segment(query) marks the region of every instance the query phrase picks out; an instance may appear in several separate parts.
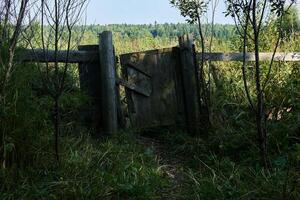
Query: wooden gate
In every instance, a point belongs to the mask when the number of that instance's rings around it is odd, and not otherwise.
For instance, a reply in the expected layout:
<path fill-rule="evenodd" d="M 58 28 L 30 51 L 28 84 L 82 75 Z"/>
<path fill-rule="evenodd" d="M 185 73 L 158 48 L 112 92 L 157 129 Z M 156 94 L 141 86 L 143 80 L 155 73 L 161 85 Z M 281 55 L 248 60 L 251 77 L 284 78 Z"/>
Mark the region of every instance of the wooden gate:
<path fill-rule="evenodd" d="M 182 124 L 184 121 L 184 111 L 182 91 L 182 83 L 179 70 L 181 69 L 178 63 L 180 63 L 178 47 L 171 49 L 166 49 L 126 54 L 121 56 L 121 61 L 123 77 L 127 82 L 139 88 L 140 92 L 134 90 L 126 89 L 126 96 L 128 104 L 129 115 L 132 126 L 136 128 L 146 128 L 158 126 L 166 126 L 178 124 Z"/>
<path fill-rule="evenodd" d="M 126 96 L 128 104 L 128 109 L 131 125 L 135 128 L 141 129 L 162 126 L 187 126 L 188 130 L 192 132 L 196 131 L 196 127 L 198 123 L 198 94 L 196 80 L 197 75 L 196 64 L 194 58 L 194 51 L 192 42 L 186 46 L 184 41 L 179 47 L 141 52 L 121 55 L 121 60 L 123 79 L 138 90 L 134 90 L 126 88 Z M 181 39 L 188 41 L 193 40 L 187 37 Z"/>

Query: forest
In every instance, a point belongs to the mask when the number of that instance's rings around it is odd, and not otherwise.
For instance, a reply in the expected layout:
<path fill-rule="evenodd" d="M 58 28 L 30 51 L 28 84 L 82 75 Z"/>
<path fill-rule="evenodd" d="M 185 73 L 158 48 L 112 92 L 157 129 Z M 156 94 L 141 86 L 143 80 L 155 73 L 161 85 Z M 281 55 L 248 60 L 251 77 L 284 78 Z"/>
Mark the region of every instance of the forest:
<path fill-rule="evenodd" d="M 96 24 L 87 25 L 83 20 L 89 0 L 1 0 L 0 5 L 0 199 L 163 199 L 300 199 L 300 15 L 296 0 L 225 0 L 227 10 L 223 14 L 234 19 L 235 24 L 218 24 L 213 20 L 219 0 L 170 0 L 170 5 L 176 8 L 187 21 L 186 23 L 120 24 L 100 25 Z M 121 55 L 135 52 L 178 47 L 179 37 L 188 34 L 194 36 L 195 50 L 199 55 L 196 69 L 200 112 L 200 129 L 194 134 L 176 125 L 138 129 L 133 127 L 128 119 L 125 126 L 114 133 L 106 134 L 101 133 L 93 121 L 88 120 L 90 113 L 87 108 L 95 110 L 91 96 L 81 87 L 80 73 L 77 64 L 68 62 L 69 52 L 78 50 L 80 45 L 99 45 L 99 34 L 105 31 L 112 31 L 116 61 L 116 72 L 119 76 L 122 72 L 120 60 Z M 226 53 L 238 52 L 243 55 L 241 60 L 228 62 L 205 60 L 204 55 L 217 52 Z M 40 51 L 46 62 L 22 62 L 22 56 L 26 50 Z M 294 61 L 276 60 L 276 53 L 292 53 Z M 126 112 L 128 101 L 125 92 L 121 90 L 122 109 Z M 62 63 L 58 61 L 62 51 L 67 52 L 66 61 Z M 271 56 L 270 60 L 263 60 L 262 53 L 268 52 Z M 247 53 L 253 53 L 254 61 L 247 61 Z M 48 62 L 50 49 L 53 53 L 53 62 Z M 207 17 L 209 8 L 212 8 L 212 17 Z"/>

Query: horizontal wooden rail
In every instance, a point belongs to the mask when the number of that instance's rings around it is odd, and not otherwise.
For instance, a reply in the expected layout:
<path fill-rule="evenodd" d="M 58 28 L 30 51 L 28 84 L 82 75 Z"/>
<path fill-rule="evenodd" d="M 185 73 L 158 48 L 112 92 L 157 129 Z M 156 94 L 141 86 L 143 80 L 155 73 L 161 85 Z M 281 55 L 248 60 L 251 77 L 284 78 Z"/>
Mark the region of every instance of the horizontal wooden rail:
<path fill-rule="evenodd" d="M 68 57 L 68 63 L 95 62 L 99 62 L 99 51 L 83 51 L 73 50 L 69 51 L 69 56 L 67 50 L 58 51 L 57 58 L 57 62 L 66 62 Z M 24 62 L 55 62 L 55 50 L 46 50 L 45 52 L 41 49 L 36 49 L 32 50 L 28 49 L 26 50 L 22 50 L 19 55 L 18 60 Z M 243 53 L 204 53 L 204 60 L 219 61 L 243 61 Z M 274 61 L 296 62 L 300 61 L 300 52 L 296 52 L 292 53 L 275 53 Z M 271 61 L 273 53 L 260 53 L 260 61 Z M 246 61 L 255 61 L 255 57 L 254 53 L 246 53 Z M 198 60 L 202 59 L 202 53 L 197 53 Z"/>
<path fill-rule="evenodd" d="M 83 51 L 73 50 L 69 51 L 63 50 L 62 51 L 58 51 L 57 56 L 57 62 L 61 62 L 76 63 L 86 62 L 90 63 L 99 61 L 99 52 L 95 51 Z M 45 51 L 41 49 L 34 49 L 32 50 L 28 49 L 26 50 L 22 50 L 19 55 L 18 60 L 22 62 L 43 62 L 41 63 L 50 62 L 55 62 L 56 60 L 55 55 L 55 51 L 53 50 L 47 50 Z"/>
<path fill-rule="evenodd" d="M 204 58 L 205 60 L 218 61 L 243 61 L 243 53 L 206 53 L 204 54 Z M 300 53 L 298 52 L 294 52 L 296 53 L 277 53 L 275 54 L 274 61 L 278 61 L 295 62 L 300 61 Z M 260 61 L 271 61 L 273 54 L 274 53 L 260 53 Z M 255 54 L 253 53 L 247 53 L 246 56 L 246 61 L 255 61 Z M 200 61 L 202 58 L 202 53 L 197 53 L 197 57 Z"/>

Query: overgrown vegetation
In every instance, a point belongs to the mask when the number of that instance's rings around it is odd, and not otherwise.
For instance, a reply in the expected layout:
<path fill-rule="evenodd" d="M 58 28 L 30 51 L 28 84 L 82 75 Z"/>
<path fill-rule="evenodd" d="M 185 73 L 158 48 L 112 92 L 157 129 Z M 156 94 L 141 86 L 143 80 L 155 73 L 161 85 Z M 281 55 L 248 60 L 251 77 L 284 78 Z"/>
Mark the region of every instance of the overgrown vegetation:
<path fill-rule="evenodd" d="M 20 170 L 16 168 L 6 171 L 1 171 L 0 177 L 1 183 L 1 199 L 106 199 L 136 199 L 161 198 L 160 189 L 167 186 L 168 182 L 161 167 L 159 166 L 154 154 L 149 150 L 143 148 L 135 143 L 134 135 L 120 133 L 107 139 L 98 142 L 90 139 L 87 131 L 78 132 L 76 137 L 72 136 L 64 136 L 61 142 L 64 144 L 61 150 L 61 162 L 59 167 L 52 163 L 57 161 L 50 156 L 52 147 L 44 137 L 44 145 L 42 149 L 36 149 L 39 153 L 34 161 L 33 166 Z"/>
<path fill-rule="evenodd" d="M 0 98 L 0 130 L 1 134 L 0 145 L 0 199 L 189 199 L 300 199 L 300 63 L 275 62 L 269 72 L 270 63 L 261 61 L 260 68 L 263 80 L 269 75 L 270 79 L 264 91 L 265 107 L 264 117 L 267 122 L 268 152 L 269 168 L 264 168 L 260 161 L 255 118 L 247 100 L 243 79 L 242 63 L 236 62 L 213 62 L 208 64 L 209 80 L 207 84 L 210 88 L 210 128 L 200 135 L 193 137 L 181 131 L 160 128 L 144 132 L 144 137 L 154 138 L 154 142 L 141 142 L 140 133 L 133 133 L 129 130 L 96 140 L 89 135 L 96 134 L 94 128 L 86 124 L 82 111 L 90 104 L 90 98 L 79 89 L 77 66 L 69 65 L 66 73 L 63 66 L 57 65 L 57 72 L 48 72 L 39 65 L 19 63 L 14 59 L 22 48 L 29 46 L 28 39 L 34 31 L 39 33 L 38 40 L 41 36 L 41 23 L 32 24 L 29 29 L 20 28 L 15 49 L 11 47 L 14 27 L 13 16 L 6 17 L 5 10 L 14 8 L 4 4 L 15 1 L 5 1 L 0 3 L 0 78 L 2 91 Z M 97 25 L 86 26 L 82 39 L 81 44 L 94 44 L 98 42 L 97 33 L 103 30 L 110 30 L 114 32 L 114 42 L 117 54 L 174 46 L 178 44 L 177 36 L 187 32 L 199 37 L 198 27 L 194 25 L 177 24 L 129 25 L 124 24 L 103 26 Z M 203 25 L 206 48 L 214 51 L 233 52 L 242 52 L 244 43 L 234 25 L 215 25 L 214 29 L 209 25 Z M 283 16 L 282 37 L 278 45 L 278 52 L 300 52 L 299 22 L 297 11 L 294 7 Z M 55 132 L 53 124 L 56 118 L 55 102 L 46 89 L 47 79 L 54 79 L 63 77 L 64 90 L 60 95 L 59 101 L 60 119 L 60 151 L 55 153 Z M 272 51 L 278 38 L 278 19 L 270 17 L 267 25 L 260 33 L 260 51 Z M 255 69 L 250 62 L 247 68 L 249 94 L 255 97 Z M 249 42 L 248 51 L 255 49 L 253 43 Z M 40 43 L 31 42 L 32 47 L 39 47 Z M 201 49 L 201 41 L 197 40 L 197 49 Z M 60 163 L 55 159 L 58 152 L 60 159 Z M 76 34 L 80 27 L 73 27 Z M 206 30 L 215 30 L 212 34 Z M 9 68 L 9 77 L 6 76 Z"/>

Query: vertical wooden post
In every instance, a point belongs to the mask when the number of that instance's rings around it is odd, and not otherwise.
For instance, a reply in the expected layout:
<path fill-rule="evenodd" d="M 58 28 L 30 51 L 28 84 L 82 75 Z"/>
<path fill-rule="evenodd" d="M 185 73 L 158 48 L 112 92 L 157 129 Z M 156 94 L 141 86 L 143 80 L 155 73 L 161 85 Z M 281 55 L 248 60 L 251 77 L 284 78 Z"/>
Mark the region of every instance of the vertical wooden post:
<path fill-rule="evenodd" d="M 112 32 L 105 31 L 100 35 L 99 42 L 100 63 L 101 69 L 101 110 L 103 122 L 103 129 L 104 133 L 109 134 L 116 132 L 118 127 L 117 110 L 117 105 L 116 84 L 115 63 L 114 50 L 112 38 Z"/>
<path fill-rule="evenodd" d="M 81 89 L 88 93 L 92 98 L 99 98 L 100 96 L 100 83 L 99 85 L 100 73 L 99 60 L 98 60 L 94 62 L 80 62 L 79 65 L 80 85 Z M 81 45 L 77 47 L 79 51 L 83 51 L 98 52 L 99 50 L 99 46 L 97 45 Z"/>
<path fill-rule="evenodd" d="M 99 114 L 101 110 L 101 86 L 100 81 L 101 79 L 99 63 L 99 59 L 98 59 L 88 62 L 80 62 L 78 66 L 79 66 L 80 86 L 81 90 L 85 92 L 91 97 L 91 101 L 92 105 L 87 106 L 84 110 L 83 114 L 81 116 L 86 124 L 89 126 L 94 126 L 97 130 L 98 133 L 102 128 L 102 122 L 101 115 Z M 83 51 L 98 52 L 99 50 L 99 45 L 83 45 L 85 46 L 80 45 L 82 46 L 78 46 L 78 50 Z"/>
<path fill-rule="evenodd" d="M 199 91 L 197 90 L 196 75 L 196 64 L 194 58 L 193 39 L 193 35 L 185 35 L 179 38 L 180 51 L 181 65 L 181 70 L 182 74 L 184 99 L 186 120 L 187 127 L 188 131 L 192 134 L 196 134 L 199 130 L 199 114 L 198 95 Z"/>

